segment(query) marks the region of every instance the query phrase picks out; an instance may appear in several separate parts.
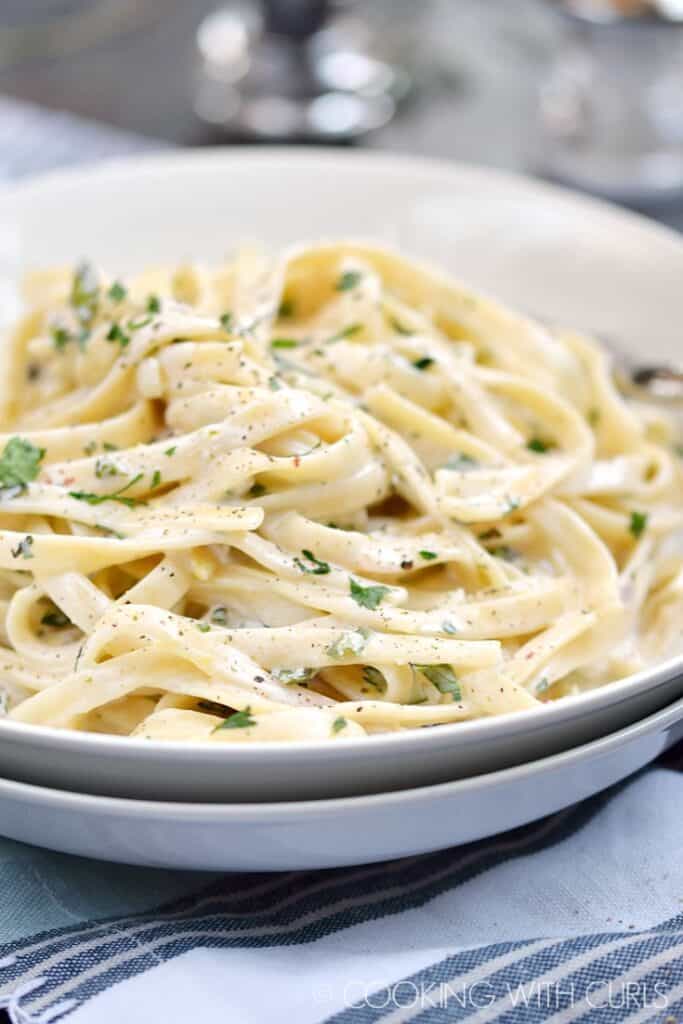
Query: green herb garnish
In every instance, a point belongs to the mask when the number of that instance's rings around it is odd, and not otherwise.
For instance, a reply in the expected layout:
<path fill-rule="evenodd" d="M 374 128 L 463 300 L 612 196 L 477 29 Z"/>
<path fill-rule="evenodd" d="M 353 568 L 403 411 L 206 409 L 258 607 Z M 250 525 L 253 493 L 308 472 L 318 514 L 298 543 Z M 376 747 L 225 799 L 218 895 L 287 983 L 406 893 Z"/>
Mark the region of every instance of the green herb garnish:
<path fill-rule="evenodd" d="M 77 267 L 73 276 L 70 297 L 70 303 L 82 327 L 86 333 L 90 330 L 97 314 L 99 303 L 99 283 L 93 267 L 85 261 Z"/>
<path fill-rule="evenodd" d="M 155 294 L 150 294 L 147 300 L 146 305 L 146 309 L 148 313 L 152 314 L 156 314 L 160 312 L 161 308 L 161 301 L 159 297 Z"/>
<path fill-rule="evenodd" d="M 352 323 L 339 331 L 327 339 L 328 344 L 336 342 L 353 336 L 363 329 L 363 323 Z"/>
<path fill-rule="evenodd" d="M 45 449 L 37 447 L 27 440 L 16 436 L 8 441 L 0 457 L 0 487 L 25 489 L 27 484 L 38 476 L 40 469 L 40 464 L 45 454 Z"/>
<path fill-rule="evenodd" d="M 120 475 L 120 472 L 117 466 L 113 463 L 101 458 L 97 458 L 95 466 L 95 476 L 100 479 Z"/>
<path fill-rule="evenodd" d="M 335 734 L 339 732 L 344 729 L 347 725 L 347 721 L 344 717 L 340 716 L 333 721 L 332 727 L 332 732 Z"/>
<path fill-rule="evenodd" d="M 646 529 L 648 522 L 648 514 L 632 510 L 630 520 L 629 529 L 631 533 L 635 538 L 639 538 Z"/>
<path fill-rule="evenodd" d="M 117 502 L 131 508 L 147 504 L 146 501 L 131 497 L 123 497 L 124 492 L 141 480 L 144 474 L 140 472 L 122 488 L 114 492 L 107 494 L 97 494 L 89 492 L 79 491 L 68 491 L 69 495 L 77 500 L 83 501 L 91 505 L 98 505 L 107 501 L 112 501 Z"/>
<path fill-rule="evenodd" d="M 422 371 L 428 368 L 434 364 L 435 360 L 431 357 L 424 356 L 414 361 L 412 365 L 418 370 Z"/>
<path fill-rule="evenodd" d="M 65 327 L 51 327 L 51 334 L 55 348 L 59 351 L 62 351 L 73 338 L 70 332 Z"/>
<path fill-rule="evenodd" d="M 130 344 L 130 336 L 126 334 L 118 323 L 113 323 L 106 335 L 106 340 L 110 342 L 118 342 L 122 350 Z"/>
<path fill-rule="evenodd" d="M 271 674 L 281 682 L 286 685 L 302 685 L 312 678 L 316 673 L 317 669 L 306 667 L 299 667 L 291 669 L 272 669 Z"/>
<path fill-rule="evenodd" d="M 211 622 L 214 624 L 223 626 L 227 625 L 227 610 L 225 606 L 217 606 L 211 610 L 210 616 Z"/>
<path fill-rule="evenodd" d="M 326 648 L 326 652 L 330 657 L 340 659 L 352 655 L 360 654 L 366 646 L 368 635 L 366 631 L 362 629 L 358 629 L 351 632 L 343 632 L 340 637 Z"/>
<path fill-rule="evenodd" d="M 331 570 L 329 563 L 318 559 L 310 550 L 302 549 L 301 554 L 308 564 L 304 564 L 299 558 L 294 557 L 294 563 L 300 571 L 308 574 L 319 575 L 324 575 L 329 574 Z"/>
<path fill-rule="evenodd" d="M 16 548 L 11 549 L 11 553 L 14 558 L 22 557 L 25 559 L 29 559 L 34 557 L 32 550 L 33 538 L 31 535 L 26 535 L 19 543 Z"/>
<path fill-rule="evenodd" d="M 551 442 L 547 442 L 538 437 L 534 437 L 528 441 L 526 446 L 529 450 L 540 454 L 544 454 L 556 446 Z"/>
<path fill-rule="evenodd" d="M 233 321 L 233 316 L 231 312 L 225 312 L 219 317 L 219 321 L 224 330 L 228 332 L 232 331 Z"/>
<path fill-rule="evenodd" d="M 296 339 L 281 337 L 271 340 L 271 347 L 277 349 L 293 349 L 298 347 L 299 343 Z"/>
<path fill-rule="evenodd" d="M 342 273 L 337 280 L 335 287 L 336 290 L 342 292 L 351 290 L 359 284 L 362 278 L 362 274 L 358 271 L 352 270 L 347 270 Z"/>
<path fill-rule="evenodd" d="M 441 693 L 449 693 L 453 695 L 454 700 L 460 700 L 462 695 L 459 681 L 455 675 L 450 665 L 444 664 L 438 665 L 415 665 L 415 668 L 419 670 L 428 680 L 434 684 Z"/>
<path fill-rule="evenodd" d="M 224 729 L 241 728 L 247 728 L 258 725 L 256 721 L 251 715 L 251 709 L 248 705 L 243 711 L 236 712 L 217 726 L 213 732 Z"/>
<path fill-rule="evenodd" d="M 386 594 L 390 592 L 390 588 L 380 585 L 364 587 L 351 577 L 350 582 L 350 595 L 357 604 L 370 610 L 376 610 L 384 598 Z"/>
<path fill-rule="evenodd" d="M 151 490 L 156 489 L 161 483 L 162 476 L 160 470 L 156 469 L 152 474 L 151 483 Z"/>
<path fill-rule="evenodd" d="M 426 550 L 420 550 L 418 553 L 420 557 L 424 560 L 430 561 L 438 558 L 438 553 L 432 551 Z"/>
<path fill-rule="evenodd" d="M 121 282 L 115 280 L 110 287 L 107 293 L 107 297 L 113 302 L 118 303 L 124 300 L 127 295 L 127 290 Z"/>
<path fill-rule="evenodd" d="M 388 316 L 387 318 L 390 325 L 396 333 L 405 336 L 409 336 L 415 333 L 412 329 L 408 328 L 393 316 Z"/>
<path fill-rule="evenodd" d="M 375 689 L 379 692 L 384 693 L 387 688 L 386 680 L 382 672 L 373 666 L 368 665 L 363 667 L 362 677 L 363 681 Z"/>

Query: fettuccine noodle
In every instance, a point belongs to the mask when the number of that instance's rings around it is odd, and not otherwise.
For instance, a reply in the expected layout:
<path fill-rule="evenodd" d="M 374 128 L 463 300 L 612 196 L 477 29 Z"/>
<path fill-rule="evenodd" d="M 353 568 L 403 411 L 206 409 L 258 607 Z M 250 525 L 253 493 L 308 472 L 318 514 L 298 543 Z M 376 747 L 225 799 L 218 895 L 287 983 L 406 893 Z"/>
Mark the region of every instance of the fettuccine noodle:
<path fill-rule="evenodd" d="M 666 414 L 618 394 L 605 353 L 587 338 L 539 325 L 420 265 L 369 244 L 341 243 L 299 247 L 277 257 L 249 249 L 225 266 L 151 270 L 130 281 L 110 278 L 92 266 L 32 274 L 26 285 L 28 311 L 4 347 L 0 473 L 0 632 L 3 712 L 17 722 L 157 739 L 233 742 L 346 738 L 523 710 L 623 678 L 680 650 L 683 617 L 682 474 L 675 424 Z"/>

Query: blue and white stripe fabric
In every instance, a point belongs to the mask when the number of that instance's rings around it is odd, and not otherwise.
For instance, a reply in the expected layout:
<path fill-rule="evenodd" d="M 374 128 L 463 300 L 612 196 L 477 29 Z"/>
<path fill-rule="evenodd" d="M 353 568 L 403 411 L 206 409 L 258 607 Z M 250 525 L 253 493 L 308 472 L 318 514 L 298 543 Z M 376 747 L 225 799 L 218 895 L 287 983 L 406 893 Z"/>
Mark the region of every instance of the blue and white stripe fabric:
<path fill-rule="evenodd" d="M 216 876 L 105 865 L 0 840 L 0 1004 L 13 1024 L 38 1024 L 63 1019 L 72 1024 L 182 1024 L 195 1020 L 205 1024 L 355 1024 L 470 1021 L 515 1024 L 519 1022 L 677 1022 L 683 1018 L 683 746 L 666 762 L 591 800 L 513 833 L 448 851 L 361 868 L 285 874 Z M 0 176 L 13 176 L 90 157 L 146 148 L 149 143 L 65 116 L 59 119 L 0 100 Z"/>
<path fill-rule="evenodd" d="M 493 839 L 429 855 L 358 868 L 282 874 L 212 876 L 108 866 L 1 841 L 0 999 L 14 1024 L 68 1019 L 70 1024 L 200 1020 L 204 1024 L 268 1024 L 288 1018 L 297 1024 L 357 1024 L 460 1021 L 494 1022 L 679 1021 L 683 1003 L 683 751 L 679 748 L 679 766 L 672 759 L 597 797 L 537 823 Z"/>

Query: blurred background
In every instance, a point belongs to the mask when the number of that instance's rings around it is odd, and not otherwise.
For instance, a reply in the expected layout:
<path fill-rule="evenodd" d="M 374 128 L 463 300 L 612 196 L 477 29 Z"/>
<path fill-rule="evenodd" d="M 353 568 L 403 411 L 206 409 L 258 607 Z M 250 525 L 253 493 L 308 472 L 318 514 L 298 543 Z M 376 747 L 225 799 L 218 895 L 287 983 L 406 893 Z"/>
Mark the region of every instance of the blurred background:
<path fill-rule="evenodd" d="M 229 0 L 222 4 L 216 0 L 0 0 L 0 177 L 9 178 L 68 163 L 161 146 L 266 143 L 327 144 L 368 147 L 449 158 L 533 173 L 636 207 L 683 228 L 683 0 Z"/>

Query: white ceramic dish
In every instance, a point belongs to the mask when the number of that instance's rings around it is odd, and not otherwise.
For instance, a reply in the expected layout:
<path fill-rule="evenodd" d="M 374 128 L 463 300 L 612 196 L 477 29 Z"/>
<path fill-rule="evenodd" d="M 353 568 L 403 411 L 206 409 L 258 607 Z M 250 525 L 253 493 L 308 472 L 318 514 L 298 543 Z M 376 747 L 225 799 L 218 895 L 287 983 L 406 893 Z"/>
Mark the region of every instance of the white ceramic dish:
<path fill-rule="evenodd" d="M 0 833 L 12 838 L 64 852 L 127 863 L 168 868 L 251 871 L 309 869 L 358 864 L 427 852 L 483 838 L 528 823 L 595 794 L 641 768 L 683 737 L 683 698 L 662 711 L 602 739 L 558 755 L 510 769 L 455 782 L 385 794 L 329 800 L 283 803 L 239 804 L 195 804 L 127 800 L 65 792 L 0 779 Z"/>
<path fill-rule="evenodd" d="M 683 278 L 683 245 L 678 236 L 637 217 L 551 187 L 491 171 L 388 155 L 316 151 L 223 150 L 127 159 L 89 169 L 57 173 L 0 193 L 0 309 L 5 317 L 12 313 L 12 287 L 22 267 L 75 261 L 87 254 L 120 274 L 157 261 L 220 260 L 240 241 L 259 238 L 276 244 L 326 235 L 355 235 L 384 240 L 437 263 L 502 298 L 546 318 L 605 332 L 635 353 L 646 340 L 648 362 L 679 354 L 680 282 Z M 10 777 L 69 789 L 137 798 L 212 801 L 252 801 L 306 799 L 384 791 L 466 777 L 549 755 L 614 731 L 669 703 L 683 692 L 683 659 L 679 658 L 652 671 L 589 694 L 532 712 L 408 733 L 328 744 L 276 744 L 218 748 L 73 734 L 0 721 L 0 772 Z"/>

